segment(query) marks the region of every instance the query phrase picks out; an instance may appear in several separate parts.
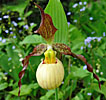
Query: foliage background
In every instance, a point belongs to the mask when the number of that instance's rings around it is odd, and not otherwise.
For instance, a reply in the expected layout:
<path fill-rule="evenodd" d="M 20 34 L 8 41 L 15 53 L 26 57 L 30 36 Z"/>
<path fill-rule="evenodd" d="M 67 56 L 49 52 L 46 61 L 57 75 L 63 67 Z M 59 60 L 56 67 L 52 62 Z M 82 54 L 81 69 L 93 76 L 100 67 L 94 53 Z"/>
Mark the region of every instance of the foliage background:
<path fill-rule="evenodd" d="M 36 70 L 40 62 L 44 55 L 37 57 L 31 57 L 30 60 L 29 66 L 26 71 L 26 73 L 22 81 L 21 97 L 17 97 L 18 89 L 18 73 L 22 70 L 22 66 L 21 62 L 23 58 L 31 52 L 36 45 L 40 43 L 45 42 L 39 34 L 33 34 L 34 32 L 39 26 L 41 19 L 41 17 L 38 9 L 34 6 L 33 2 L 37 2 L 44 10 L 52 16 L 54 24 L 60 30 L 56 34 L 55 38 L 55 42 L 59 42 L 64 43 L 71 47 L 72 52 L 84 55 L 87 59 L 89 63 L 93 66 L 95 73 L 99 76 L 102 86 L 100 91 L 98 87 L 98 82 L 94 79 L 91 73 L 86 70 L 86 65 L 80 61 L 71 57 L 62 55 L 61 59 L 64 65 L 65 72 L 65 76 L 64 81 L 58 90 L 59 92 L 58 97 L 59 95 L 59 100 L 106 100 L 106 34 L 105 36 L 106 30 L 106 0 L 61 0 L 61 3 L 59 2 L 60 0 L 49 0 L 51 1 L 48 5 L 48 0 L 36 0 L 38 1 L 30 0 L 2 0 L 0 4 L 0 100 L 54 100 L 55 90 L 45 90 L 39 87 L 36 80 Z M 52 12 L 57 11 L 54 13 Z M 63 9 L 62 7 L 63 4 Z M 64 7 L 64 12 L 63 10 Z"/>

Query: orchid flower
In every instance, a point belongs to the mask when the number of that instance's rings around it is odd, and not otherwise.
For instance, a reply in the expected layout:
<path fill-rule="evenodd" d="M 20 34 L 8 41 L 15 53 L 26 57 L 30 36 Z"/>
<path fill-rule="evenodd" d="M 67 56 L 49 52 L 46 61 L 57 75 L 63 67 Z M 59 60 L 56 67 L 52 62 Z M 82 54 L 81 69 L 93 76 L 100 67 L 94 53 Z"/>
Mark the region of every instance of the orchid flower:
<path fill-rule="evenodd" d="M 70 46 L 69 48 L 66 44 L 60 43 L 53 43 L 55 33 L 57 30 L 53 24 L 51 16 L 45 13 L 43 9 L 38 5 L 35 3 L 36 6 L 40 9 L 41 15 L 41 23 L 39 28 L 33 33 L 38 33 L 46 40 L 47 44 L 42 43 L 42 44 L 37 45 L 31 53 L 23 59 L 22 64 L 23 64 L 23 68 L 21 72 L 19 74 L 19 80 L 18 84 L 19 88 L 18 96 L 20 96 L 21 85 L 21 80 L 23 77 L 25 73 L 25 71 L 28 66 L 30 57 L 33 56 L 39 56 L 43 54 L 44 52 L 45 58 L 39 65 L 36 74 L 36 76 L 38 83 L 42 88 L 47 89 L 54 89 L 60 86 L 63 80 L 64 76 L 64 68 L 62 63 L 56 56 L 56 52 L 58 52 L 62 54 L 71 56 L 79 59 L 84 62 L 87 66 L 87 69 L 88 71 L 93 73 L 93 77 L 97 80 L 98 80 L 99 86 L 100 89 L 101 87 L 101 85 L 99 81 L 99 77 L 93 72 L 93 68 L 92 67 L 87 61 L 85 57 L 81 55 L 77 55 L 72 52 L 71 51 Z"/>

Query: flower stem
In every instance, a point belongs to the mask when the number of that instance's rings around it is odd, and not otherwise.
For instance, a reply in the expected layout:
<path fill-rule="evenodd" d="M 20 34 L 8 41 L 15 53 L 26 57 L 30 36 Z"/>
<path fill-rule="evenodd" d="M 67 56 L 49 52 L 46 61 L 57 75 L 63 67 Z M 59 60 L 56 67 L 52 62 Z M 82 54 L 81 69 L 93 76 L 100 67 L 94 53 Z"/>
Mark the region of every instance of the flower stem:
<path fill-rule="evenodd" d="M 58 89 L 56 87 L 55 94 L 55 100 L 58 100 Z"/>

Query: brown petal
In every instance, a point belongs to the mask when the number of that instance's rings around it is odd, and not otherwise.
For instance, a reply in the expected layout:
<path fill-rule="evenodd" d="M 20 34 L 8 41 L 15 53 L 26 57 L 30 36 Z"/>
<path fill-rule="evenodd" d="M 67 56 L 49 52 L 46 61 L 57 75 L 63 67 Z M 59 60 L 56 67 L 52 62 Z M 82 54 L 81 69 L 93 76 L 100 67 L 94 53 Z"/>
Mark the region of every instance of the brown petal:
<path fill-rule="evenodd" d="M 77 55 L 71 52 L 71 50 L 67 45 L 59 43 L 55 43 L 57 44 L 53 44 L 53 48 L 57 51 L 63 54 L 68 55 L 69 55 L 76 58 L 81 60 L 82 61 L 87 65 L 87 69 L 88 71 L 93 73 L 93 76 L 97 81 L 98 79 L 99 87 L 101 90 L 101 85 L 99 81 L 99 77 L 93 72 L 93 67 L 91 66 L 92 65 L 88 63 L 86 59 L 83 55 Z"/>
<path fill-rule="evenodd" d="M 19 88 L 18 96 L 20 96 L 21 84 L 22 86 L 21 80 L 23 77 L 25 73 L 25 71 L 28 66 L 29 62 L 29 58 L 32 56 L 38 56 L 42 54 L 43 54 L 43 52 L 47 49 L 47 45 L 45 44 L 41 44 L 37 46 L 36 46 L 33 51 L 32 53 L 31 53 L 23 59 L 22 64 L 23 64 L 23 68 L 21 72 L 19 74 L 19 80 L 18 84 Z"/>
<path fill-rule="evenodd" d="M 62 43 L 57 43 L 52 45 L 54 50 L 55 50 L 61 53 L 66 55 L 70 55 L 71 53 L 71 49 L 66 45 Z"/>
<path fill-rule="evenodd" d="M 41 18 L 42 16 L 41 21 L 41 23 L 39 28 L 37 28 L 39 29 L 33 32 L 35 33 L 39 33 L 46 41 L 50 42 L 54 39 L 54 35 L 57 30 L 53 24 L 51 16 L 45 13 L 44 12 L 44 11 L 40 6 L 35 3 L 35 5 L 39 8 L 41 12 Z"/>
<path fill-rule="evenodd" d="M 98 80 L 99 87 L 101 90 L 101 85 L 99 81 L 99 77 L 93 72 L 93 68 L 87 61 L 85 57 L 81 55 L 77 55 L 73 53 L 71 53 L 71 56 L 79 59 L 84 62 L 87 66 L 87 69 L 88 71 L 93 73 L 93 77 L 97 80 Z"/>

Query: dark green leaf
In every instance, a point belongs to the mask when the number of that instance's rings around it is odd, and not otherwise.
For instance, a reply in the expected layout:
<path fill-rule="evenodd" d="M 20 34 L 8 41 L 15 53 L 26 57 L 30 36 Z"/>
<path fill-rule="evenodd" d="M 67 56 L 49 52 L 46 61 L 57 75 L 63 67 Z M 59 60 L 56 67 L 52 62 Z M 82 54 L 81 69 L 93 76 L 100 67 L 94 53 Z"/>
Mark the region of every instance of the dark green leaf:
<path fill-rule="evenodd" d="M 18 11 L 20 14 L 21 16 L 23 14 L 26 7 L 29 3 L 29 0 L 24 1 L 26 0 L 18 0 L 17 3 L 17 4 L 4 5 L 4 8 L 7 10 Z"/>

